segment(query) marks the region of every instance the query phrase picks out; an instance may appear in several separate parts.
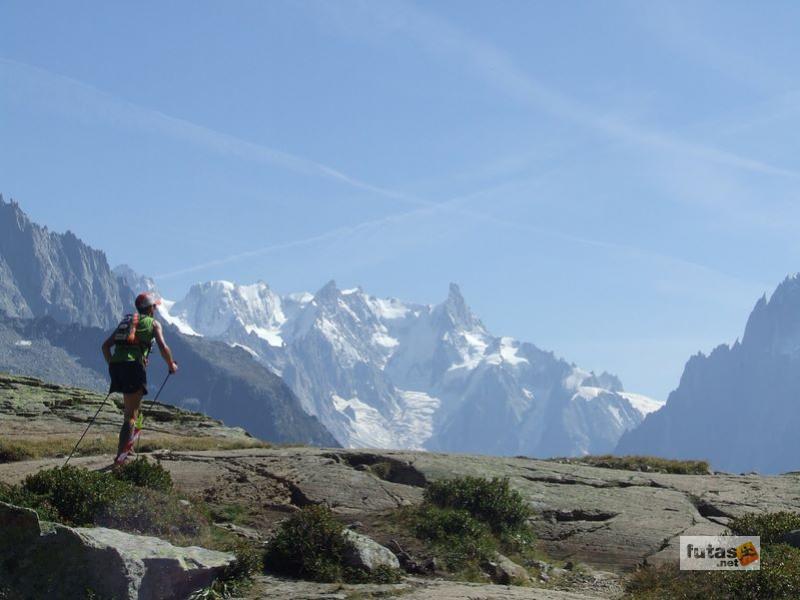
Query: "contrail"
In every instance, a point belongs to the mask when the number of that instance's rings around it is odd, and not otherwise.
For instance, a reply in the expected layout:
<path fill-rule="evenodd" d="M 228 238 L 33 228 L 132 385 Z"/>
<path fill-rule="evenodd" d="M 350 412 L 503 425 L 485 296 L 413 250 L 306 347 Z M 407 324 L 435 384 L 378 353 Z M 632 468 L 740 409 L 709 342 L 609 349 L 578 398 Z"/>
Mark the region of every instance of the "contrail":
<path fill-rule="evenodd" d="M 361 233 L 389 224 L 428 214 L 444 211 L 486 222 L 490 222 L 507 228 L 557 239 L 590 247 L 604 249 L 630 256 L 635 256 L 683 268 L 694 270 L 730 281 L 766 289 L 766 284 L 754 283 L 696 262 L 659 253 L 651 252 L 635 246 L 583 237 L 547 228 L 500 218 L 478 211 L 462 207 L 465 202 L 500 192 L 518 186 L 522 182 L 507 182 L 497 186 L 463 195 L 438 203 L 417 199 L 423 206 L 416 209 L 333 229 L 313 236 L 287 242 L 257 248 L 155 276 L 156 280 L 167 279 L 250 258 L 284 250 L 312 245 Z"/>
<path fill-rule="evenodd" d="M 291 241 L 261 247 L 205 262 L 195 265 L 155 276 L 155 279 L 165 279 L 200 271 L 213 267 L 230 263 L 283 250 L 312 245 L 329 240 L 350 236 L 354 234 L 388 224 L 440 210 L 456 210 L 455 206 L 468 200 L 495 190 L 495 187 L 490 190 L 471 193 L 438 203 L 409 198 L 410 201 L 421 206 L 420 208 L 365 221 L 352 225 L 335 228 L 319 234 Z"/>
<path fill-rule="evenodd" d="M 441 56 L 453 56 L 471 66 L 475 75 L 489 85 L 522 103 L 542 109 L 554 116 L 577 124 L 617 140 L 656 150 L 663 150 L 742 170 L 775 176 L 798 178 L 800 173 L 756 159 L 678 137 L 668 133 L 642 127 L 625 120 L 604 115 L 555 88 L 541 82 L 530 76 L 516 64 L 511 55 L 497 47 L 463 31 L 446 21 L 405 2 L 359 2 L 361 13 L 369 19 L 370 34 L 380 30 L 386 33 L 400 32 L 411 37 L 431 54 Z"/>
<path fill-rule="evenodd" d="M 0 84 L 6 94 L 19 94 L 24 83 L 33 91 L 37 100 L 53 106 L 58 110 L 77 114 L 84 119 L 87 112 L 94 121 L 98 118 L 139 131 L 146 131 L 174 138 L 219 154 L 238 157 L 253 162 L 279 167 L 299 174 L 320 177 L 357 189 L 398 201 L 416 204 L 414 200 L 399 192 L 369 183 L 326 164 L 249 141 L 202 125 L 124 100 L 84 82 L 24 63 L 0 57 Z"/>
<path fill-rule="evenodd" d="M 94 120 L 101 118 L 114 124 L 165 135 L 197 145 L 211 151 L 281 168 L 304 175 L 317 176 L 418 208 L 413 210 L 338 228 L 302 239 L 258 248 L 159 275 L 159 279 L 166 279 L 273 252 L 311 245 L 416 216 L 442 210 L 448 210 L 460 215 L 493 222 L 502 226 L 549 236 L 575 243 L 633 253 L 702 269 L 725 276 L 729 276 L 699 264 L 645 251 L 639 248 L 577 236 L 495 217 L 473 210 L 458 207 L 466 200 L 484 195 L 487 191 L 473 193 L 437 203 L 396 190 L 375 185 L 321 163 L 255 143 L 179 118 L 120 99 L 86 83 L 27 64 L 0 57 L 0 85 L 11 94 L 18 94 L 26 82 L 41 102 L 56 103 L 55 108 L 86 118 L 87 114 Z M 708 158 L 726 161 L 736 166 L 777 174 L 791 175 L 795 173 L 763 165 L 758 162 L 702 147 Z M 676 141 L 646 136 L 621 124 L 609 122 L 602 125 L 620 136 L 673 148 Z M 529 94 L 538 96 L 555 111 L 553 93 L 536 91 L 523 75 L 500 61 L 499 70 L 509 70 L 508 76 L 520 81 Z M 574 107 L 565 109 L 567 115 L 580 116 Z M 69 94 L 70 103 L 64 103 L 63 93 Z M 491 57 L 501 56 L 493 50 Z"/>

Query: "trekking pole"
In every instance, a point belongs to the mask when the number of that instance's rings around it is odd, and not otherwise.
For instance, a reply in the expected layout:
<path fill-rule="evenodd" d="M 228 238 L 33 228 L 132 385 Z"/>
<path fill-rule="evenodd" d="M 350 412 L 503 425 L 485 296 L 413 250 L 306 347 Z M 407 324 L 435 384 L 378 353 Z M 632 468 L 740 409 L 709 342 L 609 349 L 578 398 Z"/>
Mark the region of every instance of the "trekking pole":
<path fill-rule="evenodd" d="M 165 378 L 155 396 L 150 402 L 146 409 L 142 411 L 142 424 L 143 422 L 144 414 L 145 410 L 151 409 L 156 402 L 160 394 L 169 378 L 172 373 L 168 372 Z M 137 451 L 138 449 L 139 438 L 138 436 L 136 441 L 137 445 Z"/>
<path fill-rule="evenodd" d="M 95 421 L 100 412 L 105 405 L 112 392 L 109 392 L 100 406 L 94 416 L 90 421 L 85 430 L 79 439 L 72 451 L 67 458 L 62 468 L 66 467 L 69 461 L 75 452 L 91 426 Z"/>

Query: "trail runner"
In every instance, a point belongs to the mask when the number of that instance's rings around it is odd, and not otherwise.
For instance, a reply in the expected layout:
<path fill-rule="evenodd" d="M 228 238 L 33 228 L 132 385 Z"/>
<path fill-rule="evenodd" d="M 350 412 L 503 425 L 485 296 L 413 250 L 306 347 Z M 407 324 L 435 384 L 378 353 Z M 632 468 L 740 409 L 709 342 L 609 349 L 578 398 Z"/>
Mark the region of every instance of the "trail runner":
<path fill-rule="evenodd" d="M 117 454 L 113 465 L 121 466 L 132 450 L 135 427 L 141 406 L 142 397 L 148 393 L 147 384 L 146 369 L 153 341 L 157 343 L 161 355 L 167 364 L 171 375 L 178 370 L 178 365 L 174 360 L 170 349 L 165 342 L 161 325 L 154 317 L 160 301 L 154 293 L 146 292 L 138 295 L 135 301 L 136 313 L 127 317 L 102 345 L 102 351 L 109 368 L 111 380 L 110 392 L 119 392 L 123 394 L 124 402 L 124 420 L 120 431 Z M 124 337 L 126 326 L 129 336 Z M 113 345 L 114 349 L 113 355 L 111 349 Z"/>

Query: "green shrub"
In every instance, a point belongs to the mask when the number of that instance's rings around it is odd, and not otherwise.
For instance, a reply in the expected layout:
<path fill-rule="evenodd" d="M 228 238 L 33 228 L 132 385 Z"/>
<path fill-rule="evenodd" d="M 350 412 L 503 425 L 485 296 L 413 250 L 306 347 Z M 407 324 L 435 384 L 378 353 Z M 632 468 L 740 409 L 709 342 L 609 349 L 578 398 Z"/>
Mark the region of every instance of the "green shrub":
<path fill-rule="evenodd" d="M 36 495 L 18 486 L 13 486 L 0 482 L 0 501 L 17 506 L 29 508 L 36 511 L 40 520 L 49 521 L 57 521 L 59 518 L 58 513 L 46 499 Z"/>
<path fill-rule="evenodd" d="M 399 517 L 402 524 L 410 529 L 414 536 L 426 544 L 431 552 L 448 571 L 455 572 L 461 579 L 483 580 L 482 566 L 493 559 L 498 551 L 519 562 L 537 559 L 534 545 L 535 537 L 528 521 L 532 513 L 521 494 L 510 487 L 508 478 L 486 478 L 463 477 L 433 482 L 427 486 L 422 505 L 401 510 Z"/>
<path fill-rule="evenodd" d="M 425 489 L 424 498 L 426 502 L 439 507 L 465 510 L 475 518 L 487 524 L 494 533 L 506 533 L 523 528 L 531 514 L 530 510 L 523 497 L 518 491 L 511 489 L 507 478 L 494 478 L 490 480 L 482 478 L 464 477 L 433 482 Z"/>
<path fill-rule="evenodd" d="M 68 524 L 84 526 L 99 525 L 136 533 L 162 536 L 175 540 L 196 536 L 208 525 L 206 519 L 190 505 L 185 505 L 176 495 L 161 491 L 169 474 L 159 466 L 144 467 L 131 462 L 132 469 L 120 477 L 114 475 L 73 467 L 48 469 L 27 477 L 20 488 L 15 488 L 24 505 L 50 512 L 48 520 L 57 520 Z M 138 487 L 134 482 L 140 485 L 158 487 Z"/>
<path fill-rule="evenodd" d="M 263 549 L 255 544 L 242 541 L 238 541 L 226 550 L 232 552 L 236 555 L 236 562 L 228 569 L 224 575 L 223 579 L 242 579 L 261 572 L 264 570 L 264 556 Z"/>
<path fill-rule="evenodd" d="M 342 524 L 335 519 L 330 509 L 325 506 L 309 506 L 296 513 L 281 523 L 277 531 L 270 541 L 264 557 L 265 565 L 269 570 L 302 579 L 325 582 L 376 583 L 389 583 L 399 581 L 400 573 L 390 568 L 379 568 L 370 572 L 352 567 L 346 564 L 346 556 L 354 551 L 353 544 L 345 537 Z"/>
<path fill-rule="evenodd" d="M 94 524 L 136 533 L 166 537 L 180 543 L 182 539 L 197 536 L 208 524 L 204 517 L 197 511 L 181 502 L 178 497 L 148 488 L 140 488 L 129 486 L 125 493 L 106 505 L 95 517 Z"/>
<path fill-rule="evenodd" d="M 263 549 L 254 543 L 237 540 L 221 544 L 211 544 L 218 550 L 235 553 L 236 562 L 225 570 L 220 577 L 209 586 L 194 592 L 189 596 L 188 600 L 219 600 L 242 597 L 251 583 L 250 577 L 263 571 Z"/>
<path fill-rule="evenodd" d="M 349 544 L 343 534 L 342 524 L 337 521 L 326 506 L 308 506 L 281 523 L 275 536 L 270 540 L 265 558 L 265 564 L 268 569 L 294 577 L 316 581 L 329 582 L 343 581 L 345 574 L 343 563 Z"/>
<path fill-rule="evenodd" d="M 497 549 L 497 541 L 492 537 L 490 527 L 472 516 L 467 510 L 454 508 L 443 508 L 429 504 L 424 504 L 411 514 L 414 536 L 429 543 L 437 554 L 444 562 L 448 570 L 457 571 L 491 558 Z"/>
<path fill-rule="evenodd" d="M 716 572 L 717 578 L 721 579 L 720 586 L 725 592 L 725 597 L 730 598 L 758 600 L 768 598 L 783 598 L 795 600 L 800 597 L 800 549 L 783 544 L 762 546 L 761 569 L 744 572 Z"/>
<path fill-rule="evenodd" d="M 76 525 L 92 525 L 101 514 L 110 506 L 120 501 L 130 487 L 125 483 L 105 474 L 76 467 L 68 466 L 63 468 L 54 468 L 40 471 L 26 478 L 22 486 L 25 491 L 40 497 L 52 506 L 58 513 L 62 521 Z"/>
<path fill-rule="evenodd" d="M 164 492 L 169 492 L 173 486 L 173 482 L 170 473 L 159 464 L 150 461 L 143 457 L 127 463 L 118 471 L 114 475 L 117 479 L 128 482 L 139 487 L 145 487 Z"/>
<path fill-rule="evenodd" d="M 743 571 L 716 571 L 710 572 L 680 571 L 677 564 L 648 567 L 638 570 L 630 576 L 626 584 L 626 598 L 638 600 L 661 600 L 665 598 L 680 600 L 728 600 L 732 598 L 739 600 L 785 599 L 794 600 L 800 597 L 800 550 L 783 544 L 762 546 L 761 570 Z"/>
<path fill-rule="evenodd" d="M 800 513 L 784 511 L 769 513 L 750 513 L 733 519 L 729 525 L 729 527 L 734 535 L 745 535 L 760 536 L 762 544 L 776 543 L 780 541 L 782 534 L 800 528 Z"/>

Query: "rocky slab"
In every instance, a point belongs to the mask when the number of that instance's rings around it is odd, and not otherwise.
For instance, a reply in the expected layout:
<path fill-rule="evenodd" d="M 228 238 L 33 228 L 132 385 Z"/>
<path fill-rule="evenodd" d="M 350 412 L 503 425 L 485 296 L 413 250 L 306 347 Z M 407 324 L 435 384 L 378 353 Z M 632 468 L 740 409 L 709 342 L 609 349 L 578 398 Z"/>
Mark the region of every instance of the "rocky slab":
<path fill-rule="evenodd" d="M 750 512 L 787 510 L 800 511 L 800 473 L 777 476 L 737 475 L 674 475 L 633 472 L 529 459 L 398 451 L 324 450 L 300 447 L 196 452 L 163 452 L 155 455 L 170 472 L 178 488 L 211 501 L 277 509 L 278 516 L 310 504 L 326 503 L 345 520 L 357 520 L 359 514 L 380 512 L 421 502 L 425 482 L 454 476 L 509 477 L 512 486 L 522 493 L 536 513 L 532 524 L 546 552 L 556 559 L 568 559 L 604 570 L 624 572 L 642 563 L 677 559 L 676 545 L 680 534 L 712 534 L 724 531 L 727 519 Z M 0 481 L 17 482 L 28 473 L 57 464 L 54 460 L 0 465 Z M 107 459 L 81 458 L 75 464 L 91 467 L 104 464 Z M 265 518 L 260 526 L 266 533 L 276 522 Z"/>
<path fill-rule="evenodd" d="M 122 396 L 114 393 L 103 406 L 104 395 L 78 388 L 47 383 L 35 378 L 0 373 L 0 438 L 11 441 L 22 439 L 39 440 L 68 438 L 76 441 L 96 413 L 97 417 L 85 442 L 100 434 L 117 435 L 122 422 Z M 150 405 L 145 399 L 146 415 L 146 428 L 150 435 L 169 438 L 208 437 L 246 445 L 257 441 L 242 428 L 225 426 L 222 422 L 208 417 L 200 413 L 188 411 L 164 404 Z"/>
<path fill-rule="evenodd" d="M 329 584 L 298 581 L 264 576 L 257 577 L 254 584 L 245 597 L 249 599 L 278 600 L 289 598 L 293 600 L 348 600 L 354 598 L 396 598 L 404 600 L 595 600 L 609 596 L 599 596 L 588 592 L 580 593 L 538 588 L 408 578 L 404 583 L 391 585 L 371 585 Z"/>
<path fill-rule="evenodd" d="M 0 580 L 10 597 L 22 599 L 48 598 L 54 600 L 86 597 L 88 590 L 101 598 L 140 600 L 168 600 L 185 598 L 193 591 L 207 586 L 235 560 L 234 555 L 195 547 L 177 547 L 158 538 L 135 535 L 107 528 L 74 528 L 40 521 L 34 511 L 0 502 Z"/>

